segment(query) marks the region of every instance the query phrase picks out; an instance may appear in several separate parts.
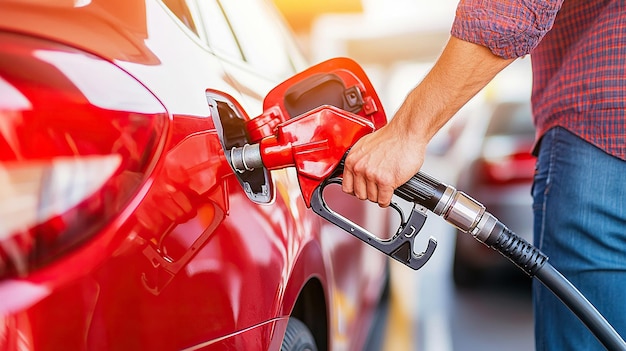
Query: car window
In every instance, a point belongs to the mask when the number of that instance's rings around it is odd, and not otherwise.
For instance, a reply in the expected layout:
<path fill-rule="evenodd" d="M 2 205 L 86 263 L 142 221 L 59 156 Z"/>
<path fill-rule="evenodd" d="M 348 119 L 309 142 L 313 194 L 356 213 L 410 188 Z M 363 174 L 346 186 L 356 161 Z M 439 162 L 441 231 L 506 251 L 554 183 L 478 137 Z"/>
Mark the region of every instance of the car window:
<path fill-rule="evenodd" d="M 240 46 L 244 60 L 257 70 L 270 77 L 283 79 L 293 75 L 296 71 L 290 59 L 290 51 L 284 30 L 281 26 L 281 20 L 264 1 L 252 0 L 238 0 L 236 1 L 217 1 L 222 7 Z"/>
<path fill-rule="evenodd" d="M 196 26 L 192 17 L 189 9 L 185 0 L 164 0 L 162 1 L 173 14 L 187 27 L 197 35 L 198 33 Z"/>

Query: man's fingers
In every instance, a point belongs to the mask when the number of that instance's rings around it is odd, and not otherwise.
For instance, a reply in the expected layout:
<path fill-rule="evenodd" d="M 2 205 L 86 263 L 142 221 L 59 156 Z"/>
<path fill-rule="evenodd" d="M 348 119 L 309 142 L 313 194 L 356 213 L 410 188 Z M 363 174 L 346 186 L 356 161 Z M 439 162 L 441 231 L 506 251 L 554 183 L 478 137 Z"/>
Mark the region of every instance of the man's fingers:
<path fill-rule="evenodd" d="M 377 202 L 379 206 L 384 208 L 389 206 L 393 195 L 394 190 L 393 187 L 379 187 L 378 190 L 378 195 Z"/>
<path fill-rule="evenodd" d="M 368 197 L 367 188 L 367 184 L 366 179 L 358 175 L 357 175 L 353 177 L 353 188 L 354 194 L 358 199 L 363 200 L 367 199 Z"/>
<path fill-rule="evenodd" d="M 347 194 L 354 195 L 353 180 L 353 174 L 349 171 L 344 170 L 342 182 L 342 191 Z"/>
<path fill-rule="evenodd" d="M 368 181 L 366 187 L 367 185 L 367 199 L 371 201 L 372 202 L 377 203 L 379 195 L 378 186 L 375 182 L 369 181 Z"/>

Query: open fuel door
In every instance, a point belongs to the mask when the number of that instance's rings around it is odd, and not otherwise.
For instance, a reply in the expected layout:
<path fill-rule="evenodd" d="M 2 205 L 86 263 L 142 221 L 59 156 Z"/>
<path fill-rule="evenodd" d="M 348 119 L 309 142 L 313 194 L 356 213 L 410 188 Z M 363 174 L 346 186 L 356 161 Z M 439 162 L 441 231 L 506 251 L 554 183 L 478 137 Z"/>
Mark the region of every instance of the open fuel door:
<path fill-rule="evenodd" d="M 359 116 L 370 126 L 370 131 L 382 127 L 387 121 L 380 100 L 363 69 L 353 60 L 346 58 L 334 58 L 318 64 L 290 78 L 272 89 L 264 99 L 262 114 L 253 118 L 248 117 L 237 102 L 231 97 L 218 91 L 207 91 L 207 97 L 213 118 L 228 161 L 232 164 L 234 150 L 245 150 L 247 146 L 257 144 L 264 138 L 275 135 L 280 127 L 290 123 L 289 121 L 309 116 L 310 123 L 303 121 L 297 124 L 297 128 L 309 130 L 312 135 L 326 111 L 317 112 L 329 106 L 336 110 Z M 258 203 L 269 203 L 273 197 L 271 174 L 266 167 L 250 167 L 244 164 L 243 170 L 236 170 L 237 178 L 250 199 Z M 344 138 L 340 130 L 337 138 Z"/>
<path fill-rule="evenodd" d="M 334 58 L 313 66 L 285 81 L 276 87 L 265 97 L 263 105 L 264 113 L 252 121 L 248 129 L 257 140 L 273 133 L 273 127 L 277 124 L 311 111 L 323 105 L 329 105 L 361 116 L 371 121 L 377 130 L 387 122 L 381 102 L 364 70 L 353 60 L 346 58 Z"/>

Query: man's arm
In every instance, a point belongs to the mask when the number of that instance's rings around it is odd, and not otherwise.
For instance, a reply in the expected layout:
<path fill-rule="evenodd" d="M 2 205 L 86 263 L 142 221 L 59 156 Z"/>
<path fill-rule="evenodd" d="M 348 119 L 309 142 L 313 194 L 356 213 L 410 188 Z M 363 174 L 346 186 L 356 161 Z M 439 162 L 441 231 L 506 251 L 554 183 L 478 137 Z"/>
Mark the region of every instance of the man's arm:
<path fill-rule="evenodd" d="M 432 69 L 418 86 L 412 90 L 388 124 L 377 131 L 360 139 L 351 149 L 345 162 L 342 188 L 344 192 L 355 195 L 360 199 L 368 199 L 384 207 L 389 205 L 394 189 L 408 181 L 421 167 L 423 163 L 427 144 L 440 128 L 466 103 L 491 81 L 499 72 L 510 64 L 515 59 L 504 59 L 495 55 L 486 47 L 451 37 Z"/>

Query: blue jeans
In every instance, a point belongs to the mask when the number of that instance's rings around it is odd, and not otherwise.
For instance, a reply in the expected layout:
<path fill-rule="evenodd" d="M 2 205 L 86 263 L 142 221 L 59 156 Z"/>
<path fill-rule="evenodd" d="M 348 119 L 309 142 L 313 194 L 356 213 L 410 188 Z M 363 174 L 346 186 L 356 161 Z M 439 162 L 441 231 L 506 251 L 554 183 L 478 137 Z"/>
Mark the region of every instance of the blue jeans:
<path fill-rule="evenodd" d="M 533 188 L 534 234 L 535 245 L 549 257 L 549 262 L 580 290 L 583 294 L 613 326 L 622 337 L 626 337 L 626 161 L 609 155 L 563 128 L 553 128 L 543 137 L 540 146 Z M 604 350 L 600 343 L 575 315 L 536 279 L 533 286 L 536 350 Z"/>

